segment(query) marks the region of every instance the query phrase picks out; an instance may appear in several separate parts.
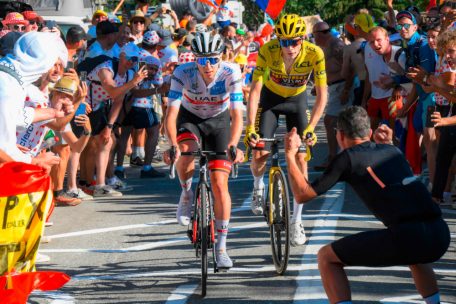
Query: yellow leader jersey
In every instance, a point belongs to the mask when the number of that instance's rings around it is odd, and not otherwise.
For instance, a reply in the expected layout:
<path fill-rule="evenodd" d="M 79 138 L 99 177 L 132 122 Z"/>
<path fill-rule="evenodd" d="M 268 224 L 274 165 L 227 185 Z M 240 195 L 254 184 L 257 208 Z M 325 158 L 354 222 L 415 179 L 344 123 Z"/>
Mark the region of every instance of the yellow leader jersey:
<path fill-rule="evenodd" d="M 281 52 L 281 48 L 278 40 L 274 39 L 262 46 L 258 52 L 257 65 L 254 71 L 253 78 L 254 81 L 264 81 L 264 85 L 270 90 L 276 94 L 285 97 L 295 96 L 306 90 L 306 85 L 313 70 L 314 73 L 314 82 L 316 86 L 326 86 L 326 80 L 325 61 L 324 54 L 321 48 L 307 41 L 302 40 L 302 47 L 300 52 L 293 65 L 289 74 L 287 74 Z"/>

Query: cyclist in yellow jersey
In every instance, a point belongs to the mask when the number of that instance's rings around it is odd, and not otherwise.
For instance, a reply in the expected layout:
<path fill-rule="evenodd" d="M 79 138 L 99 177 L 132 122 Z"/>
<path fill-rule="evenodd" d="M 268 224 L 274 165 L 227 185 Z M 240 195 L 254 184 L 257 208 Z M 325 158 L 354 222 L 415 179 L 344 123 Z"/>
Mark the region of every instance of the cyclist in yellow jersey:
<path fill-rule="evenodd" d="M 254 74 L 247 109 L 247 125 L 244 143 L 253 148 L 251 168 L 254 179 L 254 188 L 251 206 L 253 213 L 257 215 L 262 214 L 262 209 L 264 197 L 264 185 L 263 176 L 266 169 L 266 162 L 270 152 L 270 144 L 265 143 L 264 148 L 257 146 L 259 137 L 272 138 L 278 125 L 279 114 L 285 114 L 288 132 L 295 126 L 302 137 L 307 138 L 307 144 L 314 145 L 317 140 L 314 129 L 324 110 L 327 100 L 327 89 L 324 54 L 321 48 L 304 40 L 306 33 L 306 26 L 303 18 L 293 13 L 282 17 L 275 27 L 275 33 L 277 37 L 261 47 L 258 54 L 257 65 Z M 291 221 L 291 244 L 295 246 L 304 244 L 306 240 L 305 233 L 301 221 L 302 206 L 294 200 L 293 215 Z M 315 103 L 309 122 L 307 116 L 307 97 L 306 86 L 312 72 L 317 94 Z M 297 160 L 303 173 L 307 176 L 307 163 L 306 154 L 297 154 Z"/>

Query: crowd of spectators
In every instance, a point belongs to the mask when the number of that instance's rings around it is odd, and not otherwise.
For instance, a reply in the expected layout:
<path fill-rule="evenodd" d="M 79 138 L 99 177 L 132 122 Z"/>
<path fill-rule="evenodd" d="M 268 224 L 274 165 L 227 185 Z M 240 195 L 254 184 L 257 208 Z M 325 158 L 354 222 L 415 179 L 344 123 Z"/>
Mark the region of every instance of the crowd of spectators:
<path fill-rule="evenodd" d="M 456 114 L 453 109 L 455 72 L 454 54 L 456 10 L 456 2 L 448 1 L 421 13 L 416 6 L 410 6 L 402 11 L 395 10 L 390 0 L 383 20 L 374 20 L 368 10 L 362 9 L 352 15 L 346 17 L 343 34 L 333 30 L 325 21 L 315 24 L 310 38 L 325 51 L 329 96 L 324 122 L 327 135 L 329 152 L 326 162 L 315 166 L 316 170 L 323 170 L 338 151 L 334 135 L 334 121 L 340 111 L 350 105 L 361 105 L 366 109 L 371 119 L 371 126 L 374 130 L 381 122 L 389 125 L 394 131 L 394 142 L 404 153 L 414 172 L 428 187 L 437 203 L 441 205 L 456 208 L 452 192 L 455 172 L 454 149 L 455 129 L 452 117 Z"/>

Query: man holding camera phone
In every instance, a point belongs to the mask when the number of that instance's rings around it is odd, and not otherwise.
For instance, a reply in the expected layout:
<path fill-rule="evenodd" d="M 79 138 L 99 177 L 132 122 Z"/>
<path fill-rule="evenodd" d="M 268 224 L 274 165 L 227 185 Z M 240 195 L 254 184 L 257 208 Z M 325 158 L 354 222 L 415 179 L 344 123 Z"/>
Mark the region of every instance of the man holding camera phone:
<path fill-rule="evenodd" d="M 174 30 L 180 28 L 179 21 L 177 16 L 175 12 L 170 8 L 168 4 L 164 3 L 158 5 L 156 10 L 150 17 L 150 21 L 151 19 L 152 23 L 157 23 L 161 28 L 171 31 L 169 32 L 174 32 Z"/>

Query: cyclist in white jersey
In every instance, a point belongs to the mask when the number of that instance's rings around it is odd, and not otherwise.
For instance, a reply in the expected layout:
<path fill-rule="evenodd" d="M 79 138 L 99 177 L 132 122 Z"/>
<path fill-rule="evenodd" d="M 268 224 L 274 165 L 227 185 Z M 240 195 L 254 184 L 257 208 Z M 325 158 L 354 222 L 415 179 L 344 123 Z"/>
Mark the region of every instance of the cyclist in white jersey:
<path fill-rule="evenodd" d="M 171 83 L 171 88 L 168 96 L 169 102 L 165 124 L 170 144 L 176 148 L 176 167 L 181 185 L 182 191 L 177 212 L 177 220 L 182 225 L 188 225 L 190 221 L 193 196 L 191 188 L 194 169 L 194 157 L 180 157 L 180 151 L 195 151 L 198 147 L 198 143 L 202 143 L 202 149 L 220 152 L 228 150 L 232 146 L 236 147 L 242 132 L 243 120 L 243 100 L 241 71 L 237 65 L 221 61 L 221 54 L 224 48 L 223 41 L 219 34 L 213 35 L 206 33 L 197 33 L 191 44 L 191 48 L 196 57 L 196 62 L 192 62 L 181 65 L 174 71 Z M 217 234 L 217 242 L 216 246 L 217 264 L 218 268 L 230 268 L 233 264 L 226 251 L 226 241 L 231 210 L 231 200 L 228 190 L 228 178 L 232 162 L 236 163 L 243 160 L 243 152 L 237 148 L 237 154 L 235 159 L 230 159 L 226 156 L 215 156 L 209 158 L 210 178 L 215 202 L 214 206 Z M 168 153 L 165 153 L 165 161 L 170 162 Z"/>

